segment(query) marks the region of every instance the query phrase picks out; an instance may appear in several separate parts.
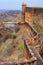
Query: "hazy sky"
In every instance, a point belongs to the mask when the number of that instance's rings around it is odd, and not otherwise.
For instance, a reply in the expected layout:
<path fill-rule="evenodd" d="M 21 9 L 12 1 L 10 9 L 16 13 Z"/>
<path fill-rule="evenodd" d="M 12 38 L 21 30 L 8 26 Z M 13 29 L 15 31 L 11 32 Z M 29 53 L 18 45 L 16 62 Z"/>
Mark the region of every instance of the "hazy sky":
<path fill-rule="evenodd" d="M 0 9 L 4 9 L 9 10 L 9 9 L 12 10 L 10 9 L 17 10 L 21 10 L 21 7 L 22 3 L 24 0 L 0 0 Z M 26 4 L 27 2 L 27 6 L 34 6 L 43 7 L 43 0 L 25 0 Z"/>

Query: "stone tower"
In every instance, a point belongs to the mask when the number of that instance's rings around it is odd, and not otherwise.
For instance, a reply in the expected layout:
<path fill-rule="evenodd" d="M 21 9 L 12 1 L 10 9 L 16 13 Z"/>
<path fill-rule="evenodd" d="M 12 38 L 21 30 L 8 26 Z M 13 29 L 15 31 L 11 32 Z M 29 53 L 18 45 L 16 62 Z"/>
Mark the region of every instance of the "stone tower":
<path fill-rule="evenodd" d="M 25 17 L 26 7 L 26 3 L 24 1 L 22 4 L 22 20 L 23 24 L 25 21 Z"/>

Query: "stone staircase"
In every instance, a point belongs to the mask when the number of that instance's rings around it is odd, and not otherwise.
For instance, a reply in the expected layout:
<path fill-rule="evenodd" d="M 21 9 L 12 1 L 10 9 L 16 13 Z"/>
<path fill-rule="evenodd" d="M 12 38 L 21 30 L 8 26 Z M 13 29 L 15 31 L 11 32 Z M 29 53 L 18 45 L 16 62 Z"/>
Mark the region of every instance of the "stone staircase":
<path fill-rule="evenodd" d="M 37 64 L 38 65 L 43 65 L 43 60 L 38 52 L 35 48 L 36 47 L 30 46 L 30 48 L 33 52 L 38 61 Z"/>

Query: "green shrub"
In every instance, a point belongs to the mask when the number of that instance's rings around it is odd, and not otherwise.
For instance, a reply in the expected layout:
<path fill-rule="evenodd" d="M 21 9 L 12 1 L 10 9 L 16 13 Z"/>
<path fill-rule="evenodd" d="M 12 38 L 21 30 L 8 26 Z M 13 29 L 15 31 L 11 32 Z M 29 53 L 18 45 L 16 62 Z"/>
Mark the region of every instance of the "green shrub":
<path fill-rule="evenodd" d="M 13 39 L 16 39 L 17 36 L 15 35 L 13 35 Z"/>
<path fill-rule="evenodd" d="M 43 47 L 40 53 L 40 54 L 43 58 Z"/>
<path fill-rule="evenodd" d="M 18 48 L 19 50 L 23 50 L 24 49 L 24 45 L 23 44 L 19 44 Z"/>

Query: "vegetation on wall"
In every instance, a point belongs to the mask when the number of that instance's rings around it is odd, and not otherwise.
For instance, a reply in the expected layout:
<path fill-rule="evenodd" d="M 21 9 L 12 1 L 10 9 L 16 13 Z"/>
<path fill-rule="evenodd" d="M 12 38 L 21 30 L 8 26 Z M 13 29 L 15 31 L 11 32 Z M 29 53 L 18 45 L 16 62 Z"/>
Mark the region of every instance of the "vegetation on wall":
<path fill-rule="evenodd" d="M 43 33 L 43 29 L 40 25 L 36 24 L 35 23 L 34 27 L 38 32 Z"/>
<path fill-rule="evenodd" d="M 43 28 L 39 25 L 38 21 L 39 23 L 39 19 L 40 18 L 37 17 L 33 18 L 33 27 L 38 31 L 36 32 L 41 32 L 39 33 L 43 34 Z"/>

